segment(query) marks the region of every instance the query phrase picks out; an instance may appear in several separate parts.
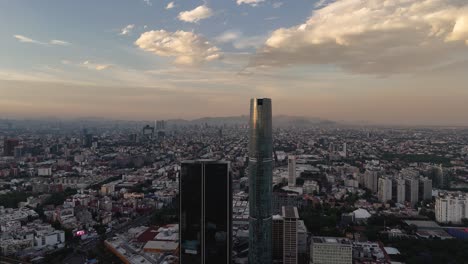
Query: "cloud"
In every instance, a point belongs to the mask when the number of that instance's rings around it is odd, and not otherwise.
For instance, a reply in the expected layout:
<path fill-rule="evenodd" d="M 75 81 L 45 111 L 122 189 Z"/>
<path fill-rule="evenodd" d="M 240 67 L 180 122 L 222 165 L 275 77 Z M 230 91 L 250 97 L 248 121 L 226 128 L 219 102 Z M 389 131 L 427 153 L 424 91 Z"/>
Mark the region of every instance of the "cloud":
<path fill-rule="evenodd" d="M 14 38 L 23 43 L 29 43 L 41 45 L 45 45 L 45 46 L 49 45 L 53 45 L 66 46 L 71 45 L 71 43 L 61 40 L 51 40 L 47 43 L 32 39 L 28 37 L 21 35 L 14 35 Z"/>
<path fill-rule="evenodd" d="M 315 10 L 311 17 L 303 24 L 294 27 L 277 29 L 272 33 L 252 61 L 252 65 L 257 66 L 262 65 L 281 66 L 307 64 L 315 64 L 334 65 L 348 72 L 383 75 L 414 72 L 449 61 L 468 51 L 468 5 L 465 1 L 457 0 L 371 0 L 367 1 L 341 0 L 329 4 L 321 9 Z"/>
<path fill-rule="evenodd" d="M 42 45 L 47 45 L 47 43 L 41 42 L 22 35 L 14 35 L 14 39 L 15 38 L 19 41 L 23 43 L 30 43 Z"/>
<path fill-rule="evenodd" d="M 237 49 L 257 48 L 261 46 L 265 41 L 266 37 L 264 36 L 244 36 L 242 32 L 235 30 L 228 30 L 223 33 L 215 38 L 216 41 L 220 43 L 232 43 L 233 46 Z"/>
<path fill-rule="evenodd" d="M 179 20 L 192 23 L 195 23 L 199 21 L 210 17 L 213 15 L 213 11 L 208 7 L 204 5 L 200 6 L 199 6 L 194 9 L 193 10 L 180 12 L 178 16 Z"/>
<path fill-rule="evenodd" d="M 71 43 L 61 40 L 51 40 L 49 43 L 53 45 L 67 46 L 72 44 Z"/>
<path fill-rule="evenodd" d="M 260 3 L 266 1 L 264 0 L 237 0 L 237 5 L 246 4 L 253 6 L 257 6 Z"/>
<path fill-rule="evenodd" d="M 130 24 L 121 29 L 121 33 L 120 31 L 119 35 L 126 35 L 130 34 L 133 29 L 134 29 L 135 25 L 134 24 Z"/>
<path fill-rule="evenodd" d="M 110 64 L 99 64 L 88 61 L 85 61 L 81 64 L 85 67 L 89 69 L 100 71 L 108 69 L 113 66 Z"/>
<path fill-rule="evenodd" d="M 272 4 L 273 8 L 279 8 L 285 3 L 281 2 L 276 2 Z"/>
<path fill-rule="evenodd" d="M 165 8 L 166 9 L 168 10 L 174 8 L 175 7 L 175 3 L 173 2 L 169 2 Z"/>
<path fill-rule="evenodd" d="M 149 0 L 143 0 L 148 6 L 152 6 L 152 2 Z"/>
<path fill-rule="evenodd" d="M 220 58 L 221 54 L 218 48 L 214 46 L 203 37 L 192 32 L 180 31 L 170 32 L 163 30 L 152 31 L 144 32 L 134 43 L 142 50 L 164 57 L 175 57 L 175 63 L 181 65 L 196 65 L 204 62 L 216 60 Z"/>

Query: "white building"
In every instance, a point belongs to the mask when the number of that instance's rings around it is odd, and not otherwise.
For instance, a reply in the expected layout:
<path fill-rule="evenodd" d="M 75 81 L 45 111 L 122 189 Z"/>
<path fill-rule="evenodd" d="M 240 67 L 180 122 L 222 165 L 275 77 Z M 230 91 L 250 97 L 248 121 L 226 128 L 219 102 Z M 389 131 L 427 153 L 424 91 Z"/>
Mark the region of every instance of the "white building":
<path fill-rule="evenodd" d="M 289 170 L 288 179 L 288 186 L 292 187 L 296 186 L 296 157 L 291 155 L 288 158 L 288 172 Z"/>
<path fill-rule="evenodd" d="M 388 201 L 392 199 L 392 181 L 391 179 L 387 177 L 384 177 L 379 179 L 378 190 L 378 196 L 380 202 L 385 203 Z"/>
<path fill-rule="evenodd" d="M 63 246 L 65 242 L 65 232 L 61 230 L 54 230 L 53 228 L 50 230 L 40 232 L 36 232 L 36 235 L 34 239 L 34 246 L 37 248 L 42 248 L 50 246 L 55 247 L 63 247 Z"/>
<path fill-rule="evenodd" d="M 353 246 L 350 240 L 346 238 L 324 237 L 313 237 L 311 245 L 311 255 L 310 264 L 352 264 L 352 254 Z"/>
<path fill-rule="evenodd" d="M 464 194 L 447 194 L 436 198 L 435 211 L 436 221 L 442 223 L 450 223 L 457 224 L 461 223 L 463 218 L 468 218 L 468 197 Z"/>
<path fill-rule="evenodd" d="M 52 174 L 52 169 L 49 167 L 44 167 L 42 168 L 38 168 L 38 176 L 51 176 Z"/>

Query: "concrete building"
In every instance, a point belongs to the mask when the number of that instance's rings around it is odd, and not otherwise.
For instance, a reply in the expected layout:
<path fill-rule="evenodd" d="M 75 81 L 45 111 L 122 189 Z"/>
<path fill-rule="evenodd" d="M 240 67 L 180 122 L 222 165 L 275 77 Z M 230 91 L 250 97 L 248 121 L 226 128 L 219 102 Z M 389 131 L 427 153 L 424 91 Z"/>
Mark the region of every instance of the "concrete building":
<path fill-rule="evenodd" d="M 378 171 L 370 170 L 366 170 L 366 171 L 364 174 L 364 185 L 365 187 L 373 192 L 377 192 L 378 190 Z"/>
<path fill-rule="evenodd" d="M 468 218 L 468 197 L 464 194 L 457 194 L 449 193 L 442 196 L 436 197 L 435 211 L 436 221 L 440 223 L 445 223 L 460 224 L 463 218 Z"/>
<path fill-rule="evenodd" d="M 346 238 L 326 237 L 313 237 L 311 245 L 311 253 L 310 264 L 352 264 L 353 250 L 353 246 L 350 240 Z"/>
<path fill-rule="evenodd" d="M 391 179 L 387 177 L 382 177 L 384 178 L 379 178 L 378 195 L 379 201 L 383 202 L 381 203 L 386 203 L 387 201 L 392 200 L 392 181 Z"/>
<path fill-rule="evenodd" d="M 412 206 L 416 205 L 419 200 L 419 182 L 418 178 L 411 177 L 407 177 L 406 179 L 405 177 L 405 195 L 406 201 L 410 203 Z"/>
<path fill-rule="evenodd" d="M 405 180 L 401 178 L 398 178 L 393 180 L 393 185 L 392 183 L 393 190 L 392 194 L 393 198 L 397 203 L 404 204 L 404 203 L 406 199 L 406 189 Z"/>
<path fill-rule="evenodd" d="M 298 223 L 299 215 L 296 207 L 283 207 L 282 210 L 283 211 L 282 215 L 284 220 L 283 239 L 283 264 L 298 264 L 298 236 L 297 232 L 298 228 Z"/>
<path fill-rule="evenodd" d="M 293 187 L 297 186 L 296 185 L 296 157 L 292 155 L 291 154 L 288 158 L 288 186 Z"/>

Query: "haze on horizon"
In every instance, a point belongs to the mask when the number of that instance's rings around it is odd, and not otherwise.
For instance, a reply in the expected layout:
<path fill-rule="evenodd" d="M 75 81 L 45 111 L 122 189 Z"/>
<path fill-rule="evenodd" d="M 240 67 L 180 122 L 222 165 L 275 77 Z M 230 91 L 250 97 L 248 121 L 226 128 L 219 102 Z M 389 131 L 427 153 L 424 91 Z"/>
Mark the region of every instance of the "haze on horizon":
<path fill-rule="evenodd" d="M 238 0 L 215 1 L 211 0 L 167 1 L 145 0 L 55 1 L 2 1 L 0 5 L 0 117 L 103 117 L 121 119 L 195 118 L 209 116 L 231 116 L 247 114 L 250 97 L 268 97 L 273 99 L 274 114 L 315 117 L 339 121 L 366 121 L 382 124 L 431 125 L 468 125 L 468 11 L 468 2 L 461 0 L 338 0 L 334 1 Z"/>

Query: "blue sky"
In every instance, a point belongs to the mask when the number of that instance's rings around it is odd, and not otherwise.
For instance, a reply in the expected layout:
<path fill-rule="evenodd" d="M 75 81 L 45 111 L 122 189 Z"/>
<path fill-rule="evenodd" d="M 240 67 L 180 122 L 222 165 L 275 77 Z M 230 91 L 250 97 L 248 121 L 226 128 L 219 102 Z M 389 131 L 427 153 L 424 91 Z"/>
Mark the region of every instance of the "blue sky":
<path fill-rule="evenodd" d="M 249 97 L 273 97 L 275 113 L 310 116 L 347 121 L 366 120 L 377 123 L 428 124 L 467 124 L 468 98 L 466 71 L 468 67 L 468 2 L 461 0 L 327 0 L 318 1 L 306 0 L 227 0 L 217 1 L 177 0 L 173 1 L 139 0 L 50 0 L 46 1 L 6 0 L 0 2 L 0 117 L 81 116 L 99 116 L 124 119 L 193 118 L 210 115 L 234 115 L 247 113 Z M 181 102 L 186 108 L 176 109 L 173 105 Z"/>

